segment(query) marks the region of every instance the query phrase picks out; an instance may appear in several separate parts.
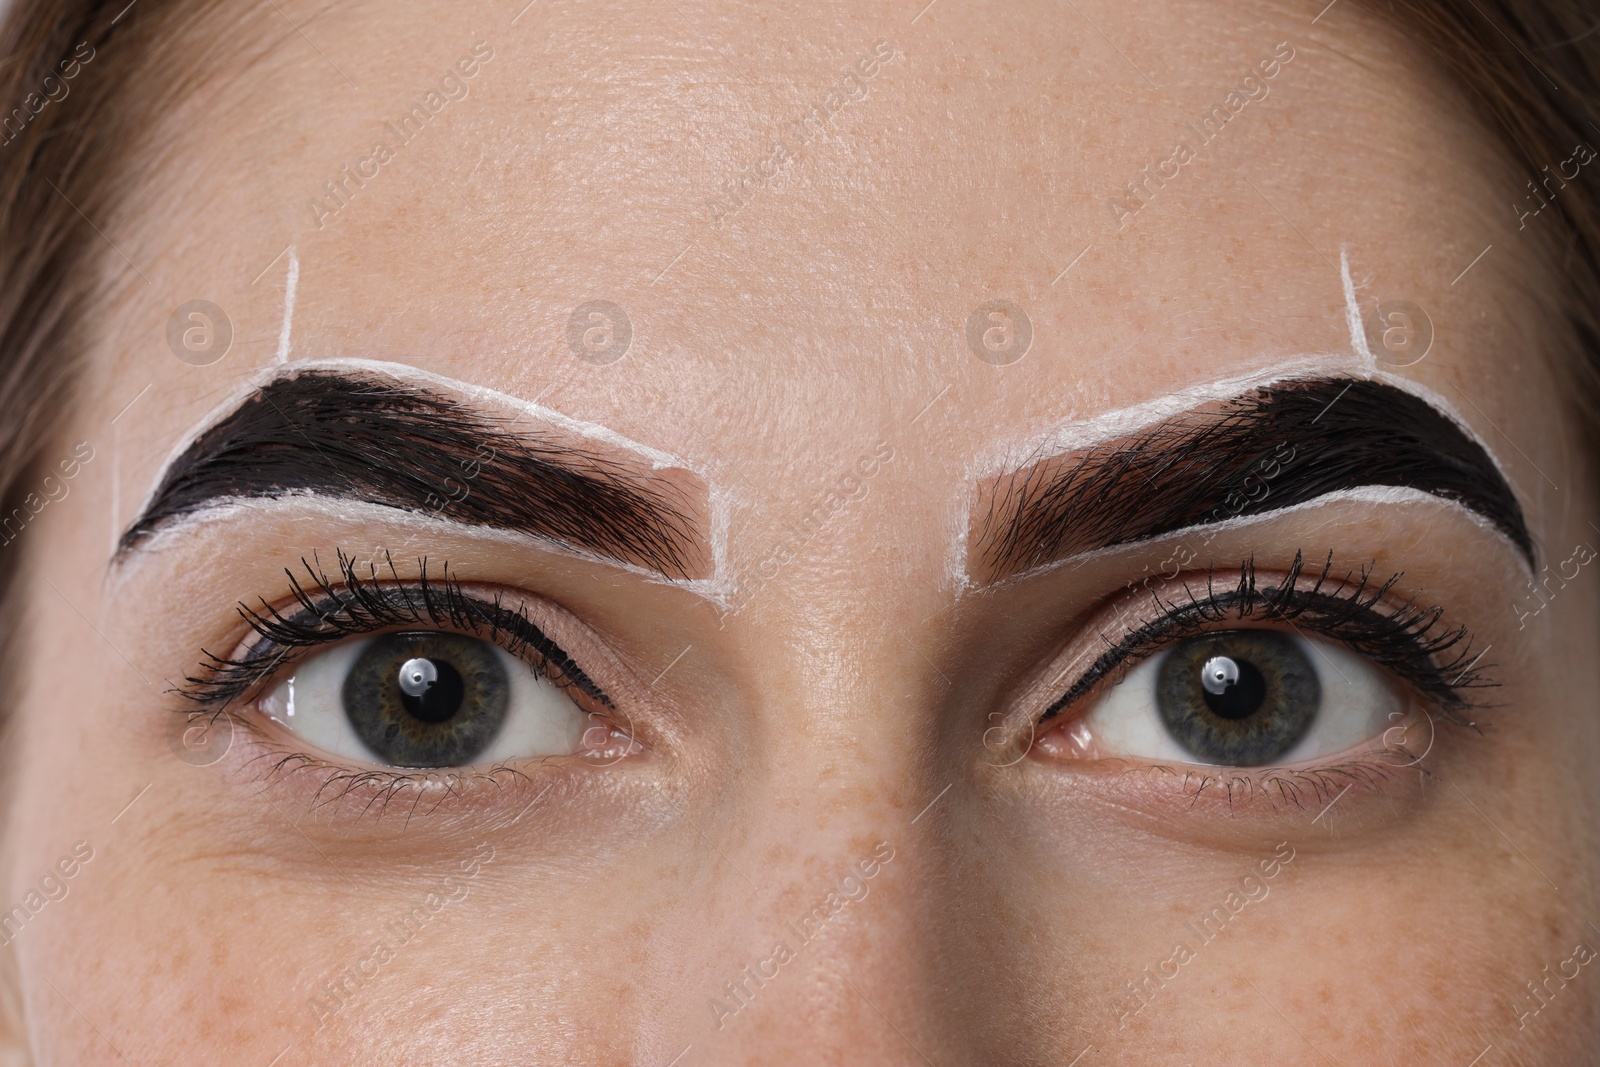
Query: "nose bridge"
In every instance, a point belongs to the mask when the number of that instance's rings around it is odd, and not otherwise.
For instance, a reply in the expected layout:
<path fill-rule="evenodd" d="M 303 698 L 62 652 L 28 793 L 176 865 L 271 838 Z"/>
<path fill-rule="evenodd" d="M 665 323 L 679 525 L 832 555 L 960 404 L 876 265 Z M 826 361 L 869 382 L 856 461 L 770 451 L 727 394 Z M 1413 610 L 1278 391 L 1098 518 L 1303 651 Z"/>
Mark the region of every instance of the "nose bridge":
<path fill-rule="evenodd" d="M 820 781 L 806 782 L 797 767 L 776 776 L 745 817 L 727 817 L 709 861 L 722 866 L 720 912 L 733 917 L 717 947 L 702 955 L 706 993 L 693 1001 L 703 1026 L 697 1048 L 709 1063 L 1020 1063 L 1043 1051 L 1028 1036 L 1038 1012 L 1075 1019 L 1083 1008 L 1075 982 L 1039 987 L 1027 975 L 1077 973 L 1059 958 L 1041 966 L 1031 932 L 1041 929 L 1040 913 L 1061 909 L 1085 887 L 1071 882 L 1057 887 L 1015 884 L 1009 875 L 1019 870 L 1004 816 L 983 798 L 978 775 L 962 775 L 954 759 L 927 759 L 906 744 L 891 757 L 841 757 Z M 879 791 L 859 789 L 860 780 L 893 773 L 899 785 Z"/>
<path fill-rule="evenodd" d="M 834 500 L 794 493 L 795 505 L 753 518 L 732 547 L 762 579 L 754 596 L 729 615 L 725 629 L 751 683 L 741 714 L 752 730 L 719 798 L 707 807 L 695 832 L 702 863 L 715 866 L 715 897 L 701 914 L 716 931 L 696 951 L 701 988 L 684 997 L 698 1034 L 685 1062 L 923 1064 L 934 1050 L 962 1047 L 943 1032 L 928 992 L 947 978 L 928 966 L 926 923 L 941 910 L 928 902 L 945 882 L 929 849 L 941 810 L 970 794 L 931 753 L 951 751 L 950 683 L 938 644 L 939 627 L 952 595 L 943 579 L 948 546 L 934 538 L 901 538 L 888 548 L 882 534 L 903 524 L 929 531 L 946 525 L 910 517 L 919 509 L 942 513 L 944 502 L 907 489 L 918 456 L 886 445 L 851 467 Z"/>
<path fill-rule="evenodd" d="M 763 900 L 744 923 L 743 952 L 709 964 L 715 980 L 705 999 L 705 1062 L 822 1063 L 921 1063 L 906 1035 L 926 1029 L 916 1002 L 921 976 L 907 970 L 914 956 L 915 924 L 909 921 L 908 890 L 915 878 L 907 869 L 908 849 L 894 847 L 885 836 L 847 834 L 803 856 L 791 854 L 781 866 L 753 867 L 746 871 L 755 886 L 744 886 Z M 710 1055 L 725 1048 L 726 1058 Z"/>
<path fill-rule="evenodd" d="M 704 861 L 723 868 L 709 919 L 721 932 L 700 953 L 705 989 L 688 1007 L 700 1015 L 699 1063 L 924 1063 L 915 1045 L 930 1023 L 918 1005 L 927 975 L 918 971 L 915 890 L 921 881 L 917 816 L 935 794 L 921 752 L 939 717 L 936 688 L 928 685 L 929 666 L 882 614 L 866 607 L 856 589 L 794 579 L 749 624 L 745 644 L 760 663 L 751 673 L 765 679 L 746 713 L 759 722 L 761 744 L 744 748 L 750 761 L 697 830 Z"/>

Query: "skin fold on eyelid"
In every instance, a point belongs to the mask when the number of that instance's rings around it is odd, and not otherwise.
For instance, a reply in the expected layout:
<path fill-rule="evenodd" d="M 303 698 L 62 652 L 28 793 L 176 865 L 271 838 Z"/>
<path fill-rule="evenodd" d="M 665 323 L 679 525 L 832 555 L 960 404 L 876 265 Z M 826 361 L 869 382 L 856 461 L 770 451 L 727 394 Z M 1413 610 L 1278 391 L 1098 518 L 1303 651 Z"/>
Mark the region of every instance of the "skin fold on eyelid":
<path fill-rule="evenodd" d="M 1130 618 L 1121 637 L 1107 635 L 1107 644 L 1037 719 L 1041 726 L 1057 718 L 1132 665 L 1177 640 L 1209 630 L 1238 626 L 1283 624 L 1312 637 L 1341 642 L 1398 676 L 1456 721 L 1469 722 L 1470 694 L 1493 686 L 1465 628 L 1446 625 L 1443 608 L 1391 595 L 1402 575 L 1381 580 L 1367 568 L 1352 572 L 1335 566 L 1331 554 L 1308 574 L 1300 554 L 1282 575 L 1257 574 L 1253 560 L 1244 562 L 1235 572 L 1215 568 L 1202 579 L 1178 578 L 1163 591 L 1151 590 L 1155 603 Z"/>
<path fill-rule="evenodd" d="M 357 572 L 354 561 L 339 553 L 337 577 L 328 576 L 314 561 L 302 561 L 306 577 L 288 574 L 288 601 L 259 599 L 257 608 L 239 604 L 238 613 L 254 634 L 239 651 L 223 658 L 206 653 L 197 673 L 187 678 L 177 693 L 195 707 L 220 710 L 255 690 L 268 675 L 286 668 L 306 650 L 316 650 L 336 640 L 399 627 L 448 629 L 501 642 L 511 654 L 532 656 L 549 669 L 553 680 L 569 685 L 609 709 L 612 699 L 521 609 L 514 610 L 465 587 L 442 566 L 442 576 L 430 578 L 426 559 L 420 563 L 417 578 L 403 582 L 396 571 L 391 582 Z"/>

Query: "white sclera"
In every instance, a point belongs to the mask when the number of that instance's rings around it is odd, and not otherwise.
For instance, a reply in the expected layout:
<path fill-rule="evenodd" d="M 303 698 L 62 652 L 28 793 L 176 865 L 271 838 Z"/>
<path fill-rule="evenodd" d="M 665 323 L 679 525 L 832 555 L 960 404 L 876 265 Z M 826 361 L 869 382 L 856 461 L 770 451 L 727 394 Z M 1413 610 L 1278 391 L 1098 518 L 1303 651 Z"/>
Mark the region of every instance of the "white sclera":
<path fill-rule="evenodd" d="M 1313 666 L 1321 688 L 1320 706 L 1304 737 L 1273 764 L 1286 765 L 1323 758 L 1377 738 L 1398 721 L 1391 714 L 1405 711 L 1406 701 L 1393 682 L 1379 668 L 1339 644 L 1292 635 Z M 1195 764 L 1205 762 L 1174 739 L 1162 719 L 1157 705 L 1156 687 L 1163 660 L 1173 651 L 1168 649 L 1138 664 L 1081 719 L 1080 737 L 1086 735 L 1098 755 Z"/>
<path fill-rule="evenodd" d="M 306 743 L 334 757 L 373 763 L 383 763 L 358 737 L 345 712 L 341 696 L 345 679 L 361 654 L 375 638 L 367 637 L 346 641 L 305 658 L 292 673 L 258 701 L 261 710 Z M 517 759 L 570 754 L 577 751 L 585 727 L 585 714 L 564 690 L 534 672 L 528 664 L 494 645 L 489 645 L 507 673 L 510 693 L 506 721 L 474 765 L 492 764 Z"/>

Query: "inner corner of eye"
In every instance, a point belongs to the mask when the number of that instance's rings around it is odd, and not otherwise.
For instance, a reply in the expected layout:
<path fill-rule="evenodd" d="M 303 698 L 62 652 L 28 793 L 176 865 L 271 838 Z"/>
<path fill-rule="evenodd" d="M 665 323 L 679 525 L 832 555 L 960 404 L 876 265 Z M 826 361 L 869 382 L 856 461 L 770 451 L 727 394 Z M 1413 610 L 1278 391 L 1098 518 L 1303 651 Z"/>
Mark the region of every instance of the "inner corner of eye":
<path fill-rule="evenodd" d="M 1272 628 L 1240 628 L 1212 631 L 1187 638 L 1140 661 L 1095 697 L 1090 707 L 1042 736 L 1036 744 L 1044 755 L 1072 759 L 1120 758 L 1244 767 L 1279 765 L 1324 758 L 1376 739 L 1405 714 L 1409 701 L 1395 682 L 1376 664 L 1338 643 Z"/>

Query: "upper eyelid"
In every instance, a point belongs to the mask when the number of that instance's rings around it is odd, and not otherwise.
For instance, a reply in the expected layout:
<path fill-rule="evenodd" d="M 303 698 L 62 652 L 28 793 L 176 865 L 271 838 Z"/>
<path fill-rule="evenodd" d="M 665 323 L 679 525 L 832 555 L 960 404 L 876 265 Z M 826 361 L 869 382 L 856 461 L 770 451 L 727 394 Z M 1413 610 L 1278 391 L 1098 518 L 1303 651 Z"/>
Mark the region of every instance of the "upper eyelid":
<path fill-rule="evenodd" d="M 1207 573 L 1206 599 L 1198 599 L 1185 583 L 1190 603 L 1168 602 L 1165 614 L 1130 633 L 1097 658 L 1034 722 L 1042 726 L 1079 702 L 1118 671 L 1158 651 L 1167 644 L 1204 631 L 1211 623 L 1230 621 L 1226 617 L 1206 618 L 1206 613 L 1220 607 L 1226 613 L 1243 604 L 1253 609 L 1275 594 L 1291 602 L 1289 607 L 1313 612 L 1338 606 L 1345 617 L 1322 622 L 1367 623 L 1376 620 L 1396 639 L 1406 634 L 1419 649 L 1414 659 L 1428 661 L 1437 655 L 1461 647 L 1453 664 L 1437 664 L 1428 672 L 1440 681 L 1430 686 L 1415 668 L 1405 680 L 1428 689 L 1429 695 L 1446 703 L 1446 714 L 1452 716 L 1468 704 L 1459 694 L 1468 689 L 1493 687 L 1477 665 L 1482 653 L 1469 658 L 1471 634 L 1462 626 L 1431 636 L 1443 613 L 1442 607 L 1417 608 L 1414 601 L 1387 607 L 1383 602 L 1399 575 L 1381 583 L 1372 583 L 1370 570 L 1362 570 L 1359 582 L 1351 588 L 1348 576 L 1337 580 L 1331 593 L 1322 589 L 1332 576 L 1331 553 L 1311 589 L 1300 586 L 1302 559 L 1299 553 L 1282 582 L 1263 591 L 1254 581 L 1254 560 L 1242 565 L 1240 587 L 1217 595 L 1214 587 L 1216 572 Z M 1258 621 L 1293 621 L 1286 615 L 1262 614 Z M 1240 614 L 1231 621 L 1250 623 L 1248 615 Z M 1454 675 L 1448 683 L 1441 680 L 1447 674 Z M 1396 663 L 1382 663 L 1394 670 Z"/>
<path fill-rule="evenodd" d="M 382 632 L 398 624 L 384 623 L 368 629 L 350 629 L 314 642 L 282 643 L 263 637 L 251 643 L 240 659 L 216 660 L 207 666 L 208 678 L 187 678 L 188 685 L 179 689 L 179 694 L 198 702 L 225 707 L 262 683 L 266 678 L 325 646 Z M 609 708 L 614 706 L 613 700 L 552 641 L 551 646 L 562 655 L 555 663 L 559 677 L 550 678 L 556 684 L 570 683 L 581 692 Z M 224 690 L 208 699 L 204 695 L 205 688 L 213 684 L 219 663 L 236 676 Z M 541 650 L 539 659 L 548 666 L 553 659 Z M 285 618 L 292 624 L 311 612 Z M 492 638 L 467 630 L 468 635 L 487 640 Z"/>
<path fill-rule="evenodd" d="M 243 651 L 224 658 L 207 653 L 199 676 L 189 676 L 174 692 L 200 705 L 224 708 L 256 687 L 268 676 L 322 646 L 404 625 L 456 630 L 488 641 L 508 633 L 521 644 L 512 654 L 533 650 L 543 666 L 556 669 L 550 680 L 571 686 L 610 709 L 615 703 L 572 657 L 522 610 L 514 610 L 501 603 L 464 590 L 444 566 L 444 577 L 429 580 L 424 559 L 418 578 L 383 581 L 354 575 L 349 557 L 338 555 L 342 589 L 310 562 L 302 560 L 317 592 L 308 591 L 295 575 L 290 574 L 290 596 L 300 610 L 288 613 L 261 598 L 259 610 L 240 602 L 238 610 L 249 629 L 258 635 Z M 413 614 L 408 619 L 393 613 L 383 619 L 373 612 L 394 607 L 396 591 Z M 321 624 L 332 627 L 330 632 L 303 640 L 279 640 L 297 628 L 308 634 Z M 434 598 L 441 594 L 448 600 L 446 613 Z M 488 635 L 473 627 L 474 622 L 493 628 Z M 350 611 L 354 597 L 366 615 Z M 364 600 L 356 589 L 367 590 Z"/>

